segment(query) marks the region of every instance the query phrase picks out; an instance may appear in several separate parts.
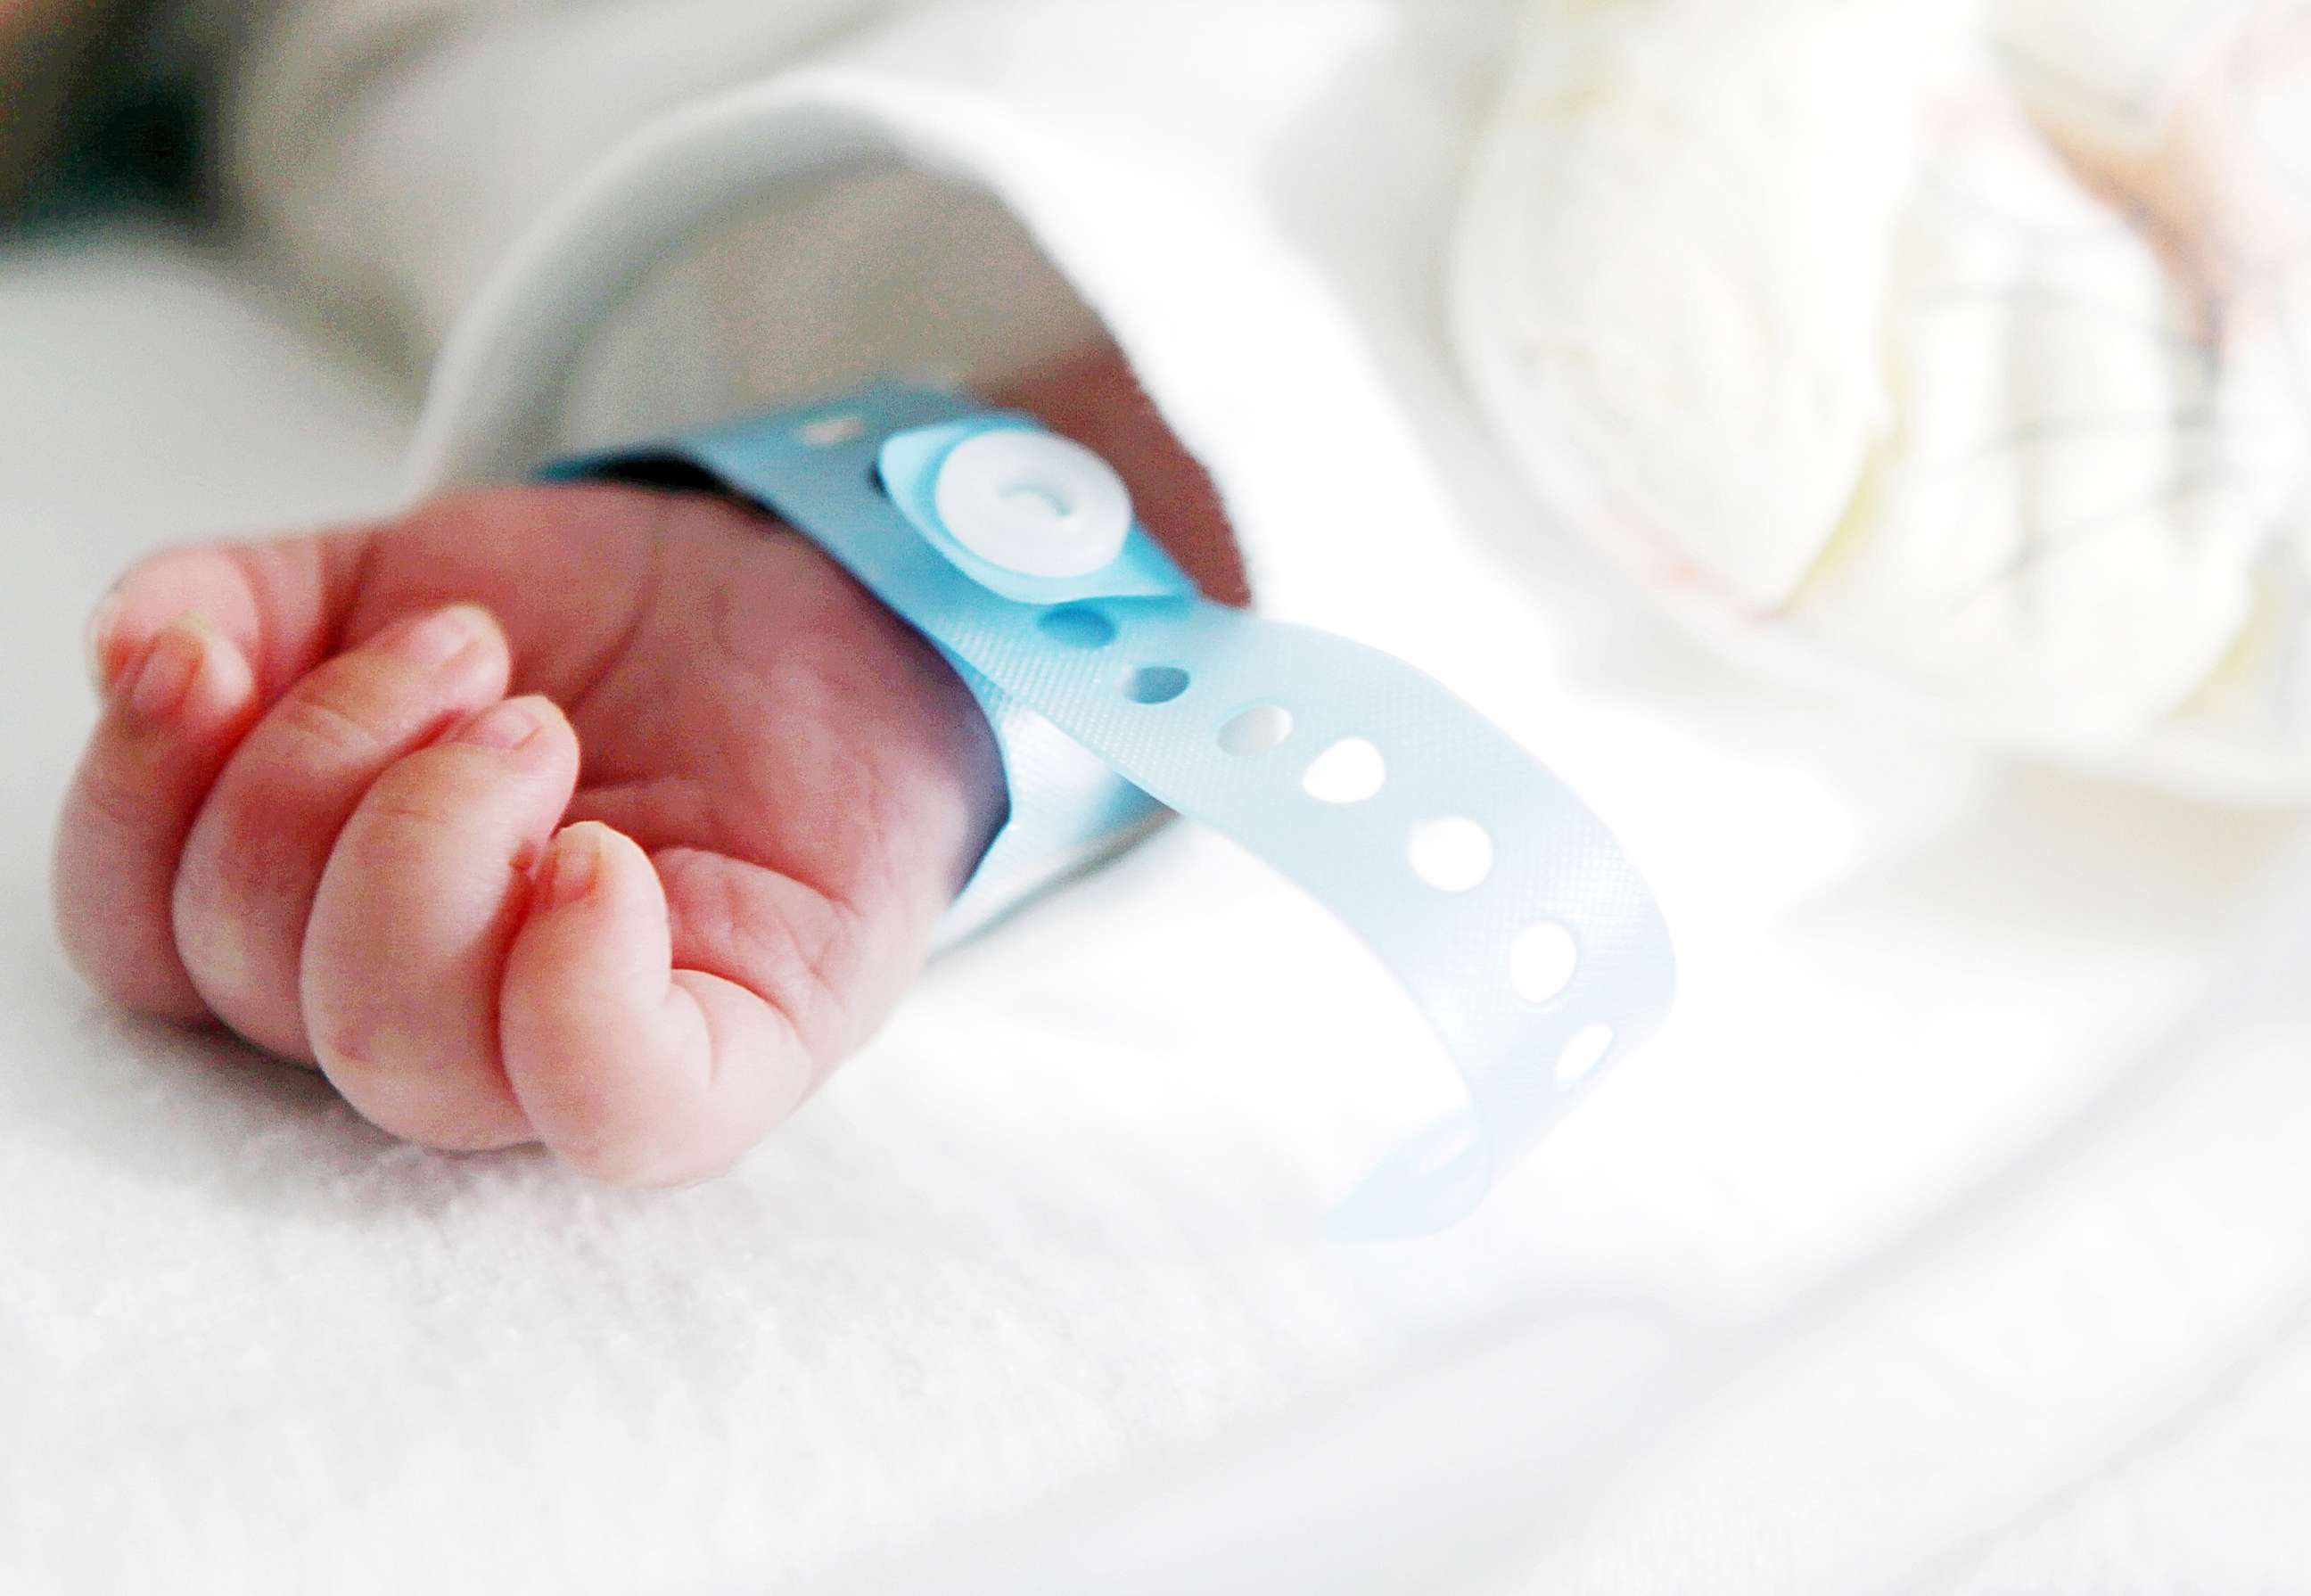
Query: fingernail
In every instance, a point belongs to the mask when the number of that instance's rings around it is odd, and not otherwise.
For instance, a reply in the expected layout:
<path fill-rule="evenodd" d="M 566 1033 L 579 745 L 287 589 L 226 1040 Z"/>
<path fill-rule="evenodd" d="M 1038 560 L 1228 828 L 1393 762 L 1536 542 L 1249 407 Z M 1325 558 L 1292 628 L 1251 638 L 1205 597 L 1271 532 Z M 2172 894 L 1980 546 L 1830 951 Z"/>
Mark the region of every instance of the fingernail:
<path fill-rule="evenodd" d="M 546 857 L 537 888 L 538 905 L 548 910 L 567 906 L 584 897 L 591 890 L 599 870 L 601 844 L 595 827 L 582 823 L 568 828 L 557 835 Z"/>
<path fill-rule="evenodd" d="M 175 620 L 159 632 L 146 650 L 144 659 L 126 676 L 123 700 L 130 714 L 152 723 L 165 720 L 183 705 L 201 671 L 207 648 L 205 630 L 196 618 L 188 616 Z"/>
<path fill-rule="evenodd" d="M 479 641 L 494 625 L 485 610 L 475 605 L 458 604 L 401 623 L 379 635 L 375 646 L 419 666 L 432 667 L 446 664 Z"/>
<path fill-rule="evenodd" d="M 451 736 L 451 742 L 496 750 L 510 750 L 519 747 L 536 735 L 544 722 L 536 698 L 528 696 L 501 702 L 467 722 Z"/>
<path fill-rule="evenodd" d="M 91 613 L 84 632 L 84 647 L 91 678 L 100 693 L 109 691 L 120 663 L 113 658 L 113 634 L 126 606 L 123 597 L 117 592 L 109 593 Z"/>

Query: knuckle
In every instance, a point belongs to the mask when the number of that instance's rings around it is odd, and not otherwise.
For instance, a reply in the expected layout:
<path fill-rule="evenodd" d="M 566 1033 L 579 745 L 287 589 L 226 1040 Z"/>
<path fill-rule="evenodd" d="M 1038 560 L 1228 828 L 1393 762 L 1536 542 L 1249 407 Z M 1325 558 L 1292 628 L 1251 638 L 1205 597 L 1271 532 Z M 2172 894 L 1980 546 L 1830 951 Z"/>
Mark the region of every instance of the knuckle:
<path fill-rule="evenodd" d="M 557 1159 L 580 1174 L 603 1183 L 627 1188 L 656 1188 L 681 1183 L 693 1175 L 680 1133 L 685 1117 L 677 1103 L 660 1100 L 642 1104 L 593 1080 L 561 1082 L 560 1101 L 536 1122 L 548 1127 L 548 1144 Z M 524 1102 L 534 1110 L 545 1107 L 526 1093 Z"/>
<path fill-rule="evenodd" d="M 408 755 L 384 772 L 370 789 L 362 804 L 356 822 L 389 831 L 429 833 L 453 827 L 470 803 L 472 794 L 443 781 L 442 757 L 449 750 L 429 750 Z"/>
<path fill-rule="evenodd" d="M 344 1094 L 346 1082 L 372 1081 L 389 1072 L 379 1058 L 378 1033 L 375 1027 L 354 1020 L 335 1020 L 312 1036 L 318 1059 Z"/>
<path fill-rule="evenodd" d="M 190 915 L 205 928 L 212 921 L 255 922 L 257 905 L 309 894 L 317 866 L 301 850 L 285 845 L 279 815 L 260 795 L 227 793 L 205 811 L 187 841 L 175 876 L 174 896 L 179 916 Z"/>
<path fill-rule="evenodd" d="M 498 1112 L 484 1086 L 491 1061 L 476 1058 L 436 1056 L 390 1025 L 340 1019 L 315 1035 L 316 1056 L 339 1094 L 361 1115 L 386 1133 L 414 1145 L 443 1152 L 487 1151 L 523 1140 L 525 1132 Z"/>
<path fill-rule="evenodd" d="M 668 1183 L 655 1173 L 662 1162 L 649 1138 L 606 1118 L 596 1123 L 582 1123 L 573 1131 L 565 1135 L 554 1147 L 556 1156 L 581 1175 L 607 1184 L 630 1188 L 645 1188 Z"/>
<path fill-rule="evenodd" d="M 283 761 L 337 765 L 374 755 L 388 737 L 375 708 L 374 695 L 349 665 L 346 670 L 320 673 L 281 701 L 270 716 Z"/>
<path fill-rule="evenodd" d="M 366 1116 L 380 1129 L 404 1141 L 438 1153 L 469 1153 L 496 1151 L 530 1139 L 525 1129 L 507 1125 L 499 1116 L 463 1102 L 437 1101 L 405 1095 L 401 1110 L 394 1115 L 363 1110 Z"/>
<path fill-rule="evenodd" d="M 152 784 L 97 758 L 84 766 L 78 788 L 81 823 L 113 838 L 148 832 L 155 824 L 157 803 Z"/>
<path fill-rule="evenodd" d="M 294 990 L 295 949 L 283 939 L 261 907 L 277 893 L 276 872 L 264 868 L 262 851 L 230 850 L 213 860 L 192 859 L 179 870 L 171 896 L 172 933 L 179 955 L 196 982 L 228 1022 L 262 1044 L 280 1049 L 282 1042 L 270 1024 L 256 1035 L 249 1022 L 261 1014 L 288 1025 L 293 1007 L 274 995 Z"/>

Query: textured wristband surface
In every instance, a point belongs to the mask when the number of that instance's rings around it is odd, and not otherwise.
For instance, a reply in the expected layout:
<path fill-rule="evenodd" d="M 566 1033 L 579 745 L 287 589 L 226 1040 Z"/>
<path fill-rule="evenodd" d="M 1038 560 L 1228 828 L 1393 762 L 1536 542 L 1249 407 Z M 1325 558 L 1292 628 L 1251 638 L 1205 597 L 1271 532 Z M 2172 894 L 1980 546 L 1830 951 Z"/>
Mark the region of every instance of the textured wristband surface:
<path fill-rule="evenodd" d="M 975 925 L 1100 849 L 1114 847 L 1166 806 L 1232 836 L 1343 919 L 1382 959 L 1443 1041 L 1469 1090 L 1471 1112 L 1435 1128 L 1386 1162 L 1340 1210 L 1343 1227 L 1364 1234 L 1416 1233 L 1458 1218 L 1483 1196 L 1497 1162 L 1518 1153 L 1578 1097 L 1607 1060 L 1635 1045 L 1666 1014 L 1675 979 L 1668 934 L 1652 896 L 1608 831 L 1558 778 L 1447 689 L 1391 656 L 1329 634 L 1204 601 L 1135 520 L 1104 564 L 1075 571 L 1108 508 L 1097 474 L 1032 422 L 936 388 L 889 382 L 846 397 L 551 468 L 562 480 L 672 458 L 770 508 L 823 548 L 954 661 L 986 710 L 1004 753 L 1011 815 L 957 906 L 958 924 Z"/>

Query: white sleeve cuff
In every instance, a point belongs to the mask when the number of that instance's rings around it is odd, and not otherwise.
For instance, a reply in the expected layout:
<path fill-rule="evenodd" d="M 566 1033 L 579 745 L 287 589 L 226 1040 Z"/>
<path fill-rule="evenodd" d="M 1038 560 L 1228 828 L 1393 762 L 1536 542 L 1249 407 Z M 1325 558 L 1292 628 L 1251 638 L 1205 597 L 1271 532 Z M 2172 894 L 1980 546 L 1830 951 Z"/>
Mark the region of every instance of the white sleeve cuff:
<path fill-rule="evenodd" d="M 519 474 L 559 449 L 696 423 L 737 407 L 763 406 L 892 371 L 941 371 L 986 383 L 1094 337 L 1100 326 L 1039 247 L 1003 190 L 1042 190 L 1019 135 L 982 103 L 825 71 L 713 98 L 650 126 L 616 151 L 529 231 L 452 333 L 441 356 L 412 467 L 419 488 Z"/>

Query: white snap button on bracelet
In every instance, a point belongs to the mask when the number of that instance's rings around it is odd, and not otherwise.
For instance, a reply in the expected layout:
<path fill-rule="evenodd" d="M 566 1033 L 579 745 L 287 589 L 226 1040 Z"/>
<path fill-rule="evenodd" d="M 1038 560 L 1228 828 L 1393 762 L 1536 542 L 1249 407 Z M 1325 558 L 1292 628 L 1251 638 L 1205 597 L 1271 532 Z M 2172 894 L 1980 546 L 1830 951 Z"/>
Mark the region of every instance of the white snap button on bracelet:
<path fill-rule="evenodd" d="M 981 433 L 957 445 L 940 465 L 935 488 L 935 507 L 947 531 L 971 553 L 997 566 L 1030 577 L 1060 578 L 1084 576 L 1112 563 L 1122 552 L 1131 522 L 1130 498 L 1121 478 L 1099 455 L 1070 440 L 1034 431 L 1005 429 Z"/>

